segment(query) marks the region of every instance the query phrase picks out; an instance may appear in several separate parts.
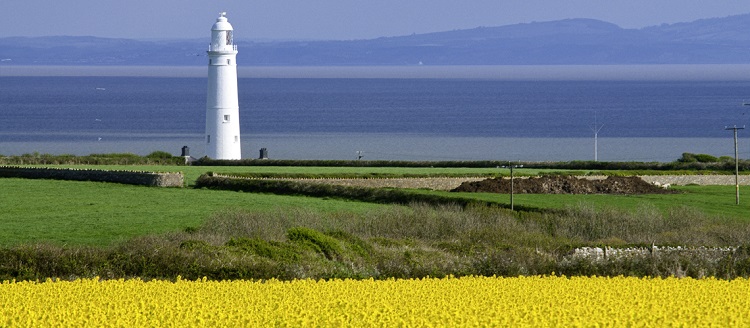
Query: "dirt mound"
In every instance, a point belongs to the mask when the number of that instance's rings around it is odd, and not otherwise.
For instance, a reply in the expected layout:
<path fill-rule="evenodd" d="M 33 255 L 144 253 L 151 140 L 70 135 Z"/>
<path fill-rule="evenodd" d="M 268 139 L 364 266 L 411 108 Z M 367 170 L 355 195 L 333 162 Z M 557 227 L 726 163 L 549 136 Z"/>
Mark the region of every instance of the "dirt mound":
<path fill-rule="evenodd" d="M 674 193 L 674 191 L 650 184 L 637 177 L 619 177 L 611 176 L 602 180 L 595 180 L 581 179 L 570 176 L 540 176 L 542 177 L 520 178 L 514 179 L 514 193 L 541 194 L 663 194 Z M 509 179 L 496 178 L 473 182 L 465 182 L 451 191 L 456 192 L 478 192 L 511 193 L 511 184 Z"/>

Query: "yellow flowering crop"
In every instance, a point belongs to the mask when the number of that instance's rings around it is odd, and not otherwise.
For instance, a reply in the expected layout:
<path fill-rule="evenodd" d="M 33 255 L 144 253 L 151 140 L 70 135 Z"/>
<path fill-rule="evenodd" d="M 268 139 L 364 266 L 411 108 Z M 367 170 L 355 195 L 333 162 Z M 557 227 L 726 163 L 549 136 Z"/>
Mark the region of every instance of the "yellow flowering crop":
<path fill-rule="evenodd" d="M 520 327 L 661 327 L 678 326 L 691 327 L 712 326 L 717 327 L 750 326 L 750 280 L 686 279 L 644 279 L 620 277 L 520 277 L 514 278 L 467 277 L 457 278 L 409 280 L 337 280 L 325 281 L 303 280 L 286 282 L 278 281 L 163 281 L 119 280 L 102 281 L 91 279 L 73 281 L 19 282 L 6 282 L 0 285 L 0 327 L 85 326 L 144 327 L 210 327 L 307 326 L 328 327 L 351 326 L 413 327 L 497 326 Z"/>

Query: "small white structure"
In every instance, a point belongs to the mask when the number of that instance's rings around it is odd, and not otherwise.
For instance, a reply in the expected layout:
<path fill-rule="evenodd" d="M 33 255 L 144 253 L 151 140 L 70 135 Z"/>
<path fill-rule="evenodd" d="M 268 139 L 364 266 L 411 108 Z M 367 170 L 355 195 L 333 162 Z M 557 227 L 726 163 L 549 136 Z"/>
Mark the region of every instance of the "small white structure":
<path fill-rule="evenodd" d="M 213 159 L 241 159 L 240 133 L 236 59 L 237 47 L 233 42 L 233 28 L 226 18 L 226 13 L 222 12 L 211 29 L 212 33 L 211 41 L 208 52 L 208 84 L 206 114 L 206 156 Z"/>

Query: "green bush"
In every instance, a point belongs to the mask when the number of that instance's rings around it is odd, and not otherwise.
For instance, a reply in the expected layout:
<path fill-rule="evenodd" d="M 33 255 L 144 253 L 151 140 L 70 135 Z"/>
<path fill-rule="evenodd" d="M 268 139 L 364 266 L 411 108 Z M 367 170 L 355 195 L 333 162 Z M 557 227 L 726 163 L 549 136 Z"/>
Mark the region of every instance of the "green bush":
<path fill-rule="evenodd" d="M 92 154 L 84 156 L 78 156 L 66 154 L 59 155 L 32 153 L 34 154 L 25 154 L 18 156 L 10 156 L 4 157 L 0 156 L 0 165 L 185 165 L 184 159 L 180 157 L 176 157 L 166 152 L 160 151 L 156 151 L 146 156 L 141 156 L 130 153 L 120 153 Z"/>
<path fill-rule="evenodd" d="M 701 163 L 712 163 L 717 162 L 719 161 L 717 157 L 711 155 L 705 154 L 696 154 L 695 157 L 696 160 Z"/>
<path fill-rule="evenodd" d="M 287 230 L 287 237 L 290 241 L 307 246 L 324 255 L 328 260 L 332 260 L 340 255 L 341 248 L 337 240 L 322 233 L 308 228 L 298 227 Z"/>
<path fill-rule="evenodd" d="M 720 162 L 720 159 L 714 156 L 706 154 L 683 153 L 681 157 L 676 161 L 683 163 L 713 163 Z"/>
<path fill-rule="evenodd" d="M 268 241 L 257 238 L 250 238 L 240 237 L 231 239 L 224 245 L 231 248 L 235 248 L 261 256 L 276 261 L 294 261 L 299 259 L 300 257 L 293 247 L 286 244 L 272 241 Z"/>
<path fill-rule="evenodd" d="M 683 163 L 693 163 L 698 161 L 695 155 L 696 154 L 688 153 L 683 153 L 682 156 L 676 161 Z"/>
<path fill-rule="evenodd" d="M 157 159 L 170 159 L 173 157 L 174 157 L 171 153 L 164 151 L 155 151 L 145 156 L 146 158 Z"/>

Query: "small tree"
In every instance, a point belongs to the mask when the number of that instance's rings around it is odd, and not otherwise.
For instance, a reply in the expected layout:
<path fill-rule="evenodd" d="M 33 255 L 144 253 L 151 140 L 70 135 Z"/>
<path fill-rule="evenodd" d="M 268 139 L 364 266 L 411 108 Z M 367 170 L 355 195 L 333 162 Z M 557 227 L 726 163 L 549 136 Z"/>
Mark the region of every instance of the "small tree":
<path fill-rule="evenodd" d="M 695 154 L 689 153 L 682 153 L 682 157 L 677 160 L 679 162 L 686 163 L 690 163 L 697 162 L 697 160 L 695 156 Z"/>
<path fill-rule="evenodd" d="M 683 153 L 681 158 L 676 161 L 686 163 L 693 163 L 697 162 L 704 163 L 712 163 L 719 162 L 719 158 L 711 155 L 704 154 Z"/>
<path fill-rule="evenodd" d="M 148 158 L 153 159 L 169 159 L 173 157 L 174 156 L 170 153 L 163 151 L 155 151 L 145 156 Z"/>
<path fill-rule="evenodd" d="M 696 154 L 695 157 L 698 162 L 703 163 L 714 163 L 719 161 L 717 157 L 711 155 L 705 154 Z"/>

